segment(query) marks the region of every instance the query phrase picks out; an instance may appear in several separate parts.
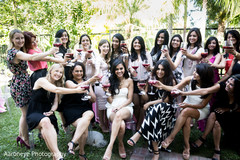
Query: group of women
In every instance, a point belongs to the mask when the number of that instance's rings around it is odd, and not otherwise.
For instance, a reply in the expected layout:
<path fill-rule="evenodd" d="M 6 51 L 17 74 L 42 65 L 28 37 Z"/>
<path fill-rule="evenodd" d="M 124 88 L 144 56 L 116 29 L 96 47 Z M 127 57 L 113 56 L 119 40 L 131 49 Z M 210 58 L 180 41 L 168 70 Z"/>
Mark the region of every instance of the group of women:
<path fill-rule="evenodd" d="M 9 36 L 10 42 L 7 58 L 9 68 L 13 74 L 10 86 L 10 90 L 16 106 L 20 108 L 22 113 L 19 123 L 19 134 L 16 141 L 30 149 L 29 143 L 28 132 L 34 129 L 38 129 L 55 160 L 64 159 L 58 148 L 57 140 L 58 126 L 55 111 L 58 111 L 61 118 L 63 129 L 72 124 L 76 129 L 71 140 L 67 145 L 69 154 L 75 154 L 75 147 L 79 145 L 79 159 L 87 159 L 84 148 L 88 133 L 88 127 L 95 116 L 103 132 L 109 132 L 109 125 L 111 124 L 110 141 L 103 156 L 104 160 L 111 159 L 114 142 L 118 137 L 118 151 L 121 158 L 127 158 L 123 140 L 126 127 L 126 120 L 135 119 L 137 131 L 127 142 L 130 146 L 134 146 L 141 136 L 148 141 L 148 150 L 153 153 L 153 160 L 159 159 L 159 150 L 169 146 L 178 132 L 182 129 L 185 146 L 183 152 L 183 159 L 190 159 L 190 145 L 189 141 L 192 119 L 199 121 L 206 119 L 207 123 L 199 123 L 204 129 L 204 134 L 191 146 L 197 148 L 204 143 L 207 135 L 213 130 L 215 148 L 213 158 L 220 160 L 220 150 L 221 128 L 223 129 L 226 137 L 239 142 L 238 132 L 233 132 L 235 127 L 232 122 L 239 121 L 240 58 L 240 34 L 235 30 L 231 30 L 226 33 L 225 40 L 232 43 L 231 48 L 226 48 L 224 54 L 220 54 L 219 40 L 215 37 L 209 37 L 203 49 L 201 34 L 198 28 L 192 28 L 188 34 L 185 43 L 180 35 L 174 35 L 169 42 L 169 35 L 166 29 L 160 30 L 156 35 L 154 46 L 151 52 L 147 52 L 144 40 L 140 35 L 133 38 L 129 50 L 123 36 L 118 33 L 112 37 L 112 47 L 107 39 L 102 39 L 98 45 L 99 54 L 92 51 L 92 43 L 88 34 L 81 35 L 77 51 L 73 57 L 70 48 L 70 38 L 68 32 L 63 29 L 57 31 L 55 38 L 61 38 L 61 45 L 43 53 L 38 47 L 36 35 L 29 31 L 22 32 L 17 29 L 11 31 Z M 219 70 L 225 68 L 226 73 L 220 81 Z M 56 62 L 47 70 L 48 66 L 46 61 Z M 28 66 L 33 72 L 30 77 L 27 71 Z M 207 48 L 207 55 L 203 54 Z M 240 149 L 239 144 L 235 148 Z M 178 97 L 174 95 L 183 95 Z"/>

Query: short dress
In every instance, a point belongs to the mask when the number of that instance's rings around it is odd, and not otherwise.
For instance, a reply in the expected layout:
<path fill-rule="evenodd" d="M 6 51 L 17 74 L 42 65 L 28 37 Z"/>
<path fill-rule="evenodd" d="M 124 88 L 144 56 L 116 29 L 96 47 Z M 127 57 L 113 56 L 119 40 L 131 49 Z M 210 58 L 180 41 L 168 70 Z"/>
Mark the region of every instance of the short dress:
<path fill-rule="evenodd" d="M 128 92 L 128 88 L 121 88 L 120 90 L 119 88 L 119 92 L 118 94 L 113 96 L 113 100 L 111 104 L 107 102 L 106 106 L 107 110 L 107 118 L 109 119 L 112 112 L 112 108 L 120 105 L 125 101 L 127 101 Z M 134 104 L 131 102 L 129 105 L 125 106 L 130 112 L 131 113 L 131 117 L 132 119 L 133 112 L 133 108 Z"/>
<path fill-rule="evenodd" d="M 76 94 L 68 94 L 64 95 L 61 101 L 60 107 L 62 108 L 63 115 L 65 119 L 66 122 L 65 125 L 66 126 L 70 125 L 78 119 L 82 117 L 83 113 L 87 111 L 92 111 L 92 106 L 89 100 L 85 101 L 81 100 L 83 98 L 84 94 L 74 93 Z M 76 81 L 72 80 L 75 84 L 79 84 Z"/>
<path fill-rule="evenodd" d="M 27 72 L 27 67 L 28 69 L 27 63 L 26 61 L 22 61 L 22 60 L 17 64 L 13 62 L 17 52 L 19 52 L 19 50 L 17 50 L 13 48 L 13 49 L 8 50 L 7 59 L 7 65 L 10 70 L 13 74 L 12 81 L 11 79 L 10 86 L 10 92 L 13 99 L 17 107 L 23 107 L 28 105 L 29 103 L 32 90 L 30 80 L 29 74 Z"/>
<path fill-rule="evenodd" d="M 43 114 L 44 112 L 48 112 L 51 110 L 55 97 L 55 93 L 52 93 L 47 91 L 42 88 L 34 90 L 33 90 L 30 103 L 29 104 L 27 114 L 27 122 L 29 131 L 30 131 L 37 127 L 39 124 L 42 118 L 46 117 L 48 117 Z M 51 122 L 55 128 L 57 132 L 59 131 L 58 126 L 57 119 L 54 113 L 53 115 L 48 116 Z"/>
<path fill-rule="evenodd" d="M 200 95 L 188 95 L 184 101 L 184 103 L 195 105 L 197 105 L 201 103 L 203 99 L 202 99 Z M 201 109 L 196 109 L 198 110 L 200 114 L 199 119 L 196 120 L 202 120 L 206 118 L 207 118 L 208 114 L 209 116 L 210 111 L 210 107 L 209 102 L 205 107 Z M 189 90 L 190 91 L 192 91 L 192 88 L 190 84 L 189 87 L 190 85 Z M 200 87 L 196 86 L 196 89 L 200 89 Z"/>
<path fill-rule="evenodd" d="M 162 103 L 158 103 L 150 106 L 149 107 L 146 112 L 146 115 L 140 129 L 141 131 L 140 133 L 143 137 L 148 143 L 148 148 L 149 152 L 153 152 L 154 151 L 152 143 L 152 141 L 158 142 L 158 148 L 161 149 L 161 142 L 170 135 L 171 132 L 174 127 L 176 119 L 175 116 L 176 110 L 177 109 L 172 107 L 172 104 L 163 102 Z M 167 91 L 162 90 L 156 90 L 157 95 L 157 99 L 161 99 L 162 98 L 161 94 L 164 95 L 162 94 Z"/>

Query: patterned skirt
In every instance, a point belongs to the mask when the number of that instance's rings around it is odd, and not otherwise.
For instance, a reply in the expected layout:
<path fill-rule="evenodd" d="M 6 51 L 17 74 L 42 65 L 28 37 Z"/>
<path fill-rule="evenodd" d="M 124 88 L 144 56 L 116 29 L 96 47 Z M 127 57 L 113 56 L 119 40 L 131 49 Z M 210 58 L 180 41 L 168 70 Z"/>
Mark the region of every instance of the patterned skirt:
<path fill-rule="evenodd" d="M 158 143 L 158 148 L 160 149 L 161 142 L 169 135 L 174 127 L 174 126 L 176 119 L 175 117 L 176 109 L 171 106 L 173 105 L 166 103 L 163 102 L 150 106 L 148 109 L 143 123 L 142 123 L 140 131 L 141 131 L 141 135 L 148 141 L 148 148 L 149 152 L 153 152 L 152 140 Z"/>

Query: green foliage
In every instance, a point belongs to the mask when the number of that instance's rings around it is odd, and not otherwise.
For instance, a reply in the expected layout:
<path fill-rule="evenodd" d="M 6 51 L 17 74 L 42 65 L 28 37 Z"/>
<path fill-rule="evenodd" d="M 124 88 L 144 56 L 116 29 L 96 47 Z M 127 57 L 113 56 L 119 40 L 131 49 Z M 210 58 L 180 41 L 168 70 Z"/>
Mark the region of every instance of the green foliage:
<path fill-rule="evenodd" d="M 92 15 L 95 13 L 90 1 L 86 1 L 84 4 L 82 0 L 30 0 L 10 0 L 1 2 L 0 12 L 2 16 L 0 18 L 0 35 L 4 35 L 5 40 L 0 40 L 6 44 L 6 38 L 10 30 L 14 28 L 18 28 L 24 31 L 31 31 L 38 35 L 45 34 L 49 34 L 53 38 L 57 30 L 64 28 L 69 32 L 72 43 L 73 45 L 77 41 L 80 34 L 84 32 L 89 32 L 91 31 L 87 25 Z M 52 38 L 48 38 L 43 47 L 44 48 L 51 45 Z M 17 21 L 15 25 L 14 19 Z"/>

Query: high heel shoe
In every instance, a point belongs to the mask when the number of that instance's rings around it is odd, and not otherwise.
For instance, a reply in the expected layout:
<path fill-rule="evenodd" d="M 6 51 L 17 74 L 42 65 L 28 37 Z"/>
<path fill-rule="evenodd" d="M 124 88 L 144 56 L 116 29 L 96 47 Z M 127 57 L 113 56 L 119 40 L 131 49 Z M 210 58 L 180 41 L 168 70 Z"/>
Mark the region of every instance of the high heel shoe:
<path fill-rule="evenodd" d="M 21 139 L 22 138 L 18 136 L 16 139 L 17 145 L 18 147 L 19 145 Z"/>
<path fill-rule="evenodd" d="M 30 149 L 30 146 L 27 144 L 26 144 L 24 140 L 20 138 L 20 143 L 22 148 L 23 146 L 23 145 L 28 149 Z"/>
<path fill-rule="evenodd" d="M 68 153 L 71 154 L 75 155 L 74 148 L 75 148 L 77 144 L 76 144 L 72 141 L 71 141 L 68 143 Z M 72 144 L 72 147 L 69 145 L 70 144 Z"/>

